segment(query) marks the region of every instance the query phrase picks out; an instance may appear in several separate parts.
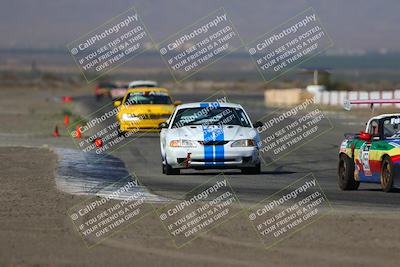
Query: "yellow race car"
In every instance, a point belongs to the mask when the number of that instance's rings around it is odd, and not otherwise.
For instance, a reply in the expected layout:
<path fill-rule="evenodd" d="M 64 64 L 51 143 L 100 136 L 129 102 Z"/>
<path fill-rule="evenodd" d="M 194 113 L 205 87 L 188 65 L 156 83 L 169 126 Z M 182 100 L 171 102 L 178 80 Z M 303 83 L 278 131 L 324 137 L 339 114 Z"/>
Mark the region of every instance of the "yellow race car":
<path fill-rule="evenodd" d="M 159 127 L 160 123 L 166 122 L 174 110 L 176 106 L 182 103 L 179 101 L 173 101 L 169 94 L 167 89 L 156 87 L 158 88 L 142 88 L 128 89 L 122 101 L 115 101 L 113 106 L 118 107 L 117 119 L 119 122 L 119 132 L 121 135 L 129 132 L 156 132 L 161 131 Z"/>

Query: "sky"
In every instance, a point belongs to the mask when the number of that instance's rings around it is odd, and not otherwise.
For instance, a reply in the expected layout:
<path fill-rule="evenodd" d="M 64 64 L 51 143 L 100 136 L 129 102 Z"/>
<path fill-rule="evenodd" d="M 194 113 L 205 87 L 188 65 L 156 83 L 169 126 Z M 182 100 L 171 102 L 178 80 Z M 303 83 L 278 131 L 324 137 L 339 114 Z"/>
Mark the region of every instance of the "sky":
<path fill-rule="evenodd" d="M 126 0 L 1 0 L 0 17 L 0 29 L 2 33 L 0 40 L 0 48 L 64 48 L 67 44 L 92 30 L 132 6 L 136 8 L 154 41 L 159 42 L 220 7 L 224 7 L 243 40 L 246 43 L 267 32 L 309 7 L 313 7 L 334 42 L 333 50 L 354 52 L 363 51 L 393 51 L 400 52 L 400 1 L 396 0 L 260 0 L 142 0 L 135 1 Z"/>

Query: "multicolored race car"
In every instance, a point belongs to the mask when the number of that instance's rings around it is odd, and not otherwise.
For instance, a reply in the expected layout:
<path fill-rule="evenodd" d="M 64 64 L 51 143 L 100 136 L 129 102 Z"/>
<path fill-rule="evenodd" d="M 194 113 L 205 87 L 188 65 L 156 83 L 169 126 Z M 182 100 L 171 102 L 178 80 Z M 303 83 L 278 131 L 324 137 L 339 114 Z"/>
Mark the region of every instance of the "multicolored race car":
<path fill-rule="evenodd" d="M 376 183 L 380 183 L 383 191 L 388 192 L 400 185 L 400 113 L 395 114 L 388 114 L 372 117 L 367 123 L 366 130 L 357 134 L 347 134 L 345 139 L 341 144 L 339 154 L 338 174 L 339 182 L 339 187 L 343 190 L 357 190 L 359 186 L 360 182 Z"/>

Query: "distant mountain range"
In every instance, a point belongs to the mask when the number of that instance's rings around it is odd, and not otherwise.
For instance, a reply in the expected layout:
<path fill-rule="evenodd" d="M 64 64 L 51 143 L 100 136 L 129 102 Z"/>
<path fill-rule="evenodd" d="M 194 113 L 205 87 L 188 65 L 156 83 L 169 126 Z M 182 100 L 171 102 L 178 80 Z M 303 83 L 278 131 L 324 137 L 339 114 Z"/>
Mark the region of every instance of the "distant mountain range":
<path fill-rule="evenodd" d="M 134 1 L 130 0 L 42 0 L 38 1 L 26 0 L 2 0 L 0 11 L 0 27 L 2 35 L 0 39 L 0 48 L 61 48 L 71 41 L 83 35 L 132 6 L 136 7 L 155 42 L 159 42 L 170 35 L 175 33 L 216 9 L 223 6 L 245 42 L 249 42 L 258 36 L 269 31 L 310 6 L 316 10 L 317 14 L 336 45 L 331 51 L 344 54 L 361 54 L 367 51 L 378 51 L 383 52 L 400 51 L 400 1 L 396 0 L 268 0 L 141 0 Z"/>

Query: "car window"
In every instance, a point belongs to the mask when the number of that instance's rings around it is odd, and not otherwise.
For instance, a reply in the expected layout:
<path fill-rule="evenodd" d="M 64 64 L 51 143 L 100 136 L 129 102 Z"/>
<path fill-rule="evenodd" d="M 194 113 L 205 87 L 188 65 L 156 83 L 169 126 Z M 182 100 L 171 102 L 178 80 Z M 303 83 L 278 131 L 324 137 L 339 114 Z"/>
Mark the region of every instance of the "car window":
<path fill-rule="evenodd" d="M 137 85 L 133 87 L 150 87 L 151 88 L 156 86 L 153 84 L 140 84 L 142 85 Z"/>
<path fill-rule="evenodd" d="M 396 116 L 392 116 L 394 117 L 389 117 L 384 119 L 383 122 L 383 134 L 384 138 L 389 139 L 395 138 L 399 138 L 400 136 L 400 117 Z"/>
<path fill-rule="evenodd" d="M 248 120 L 243 110 L 239 108 L 228 108 L 224 107 L 208 108 L 202 108 L 192 108 L 182 109 L 178 110 L 175 117 L 173 122 L 172 127 L 173 128 L 181 127 L 189 125 L 236 125 L 244 127 L 251 127 L 251 124 Z"/>
<path fill-rule="evenodd" d="M 374 136 L 378 136 L 379 134 L 379 125 L 378 120 L 374 120 L 370 122 L 368 130 L 368 133 L 372 134 Z"/>
<path fill-rule="evenodd" d="M 140 84 L 132 84 L 131 83 L 130 88 L 138 88 L 142 87 L 151 88 L 157 87 L 157 84 L 155 83 L 144 83 Z"/>
<path fill-rule="evenodd" d="M 145 104 L 164 104 L 171 105 L 172 101 L 168 94 L 161 92 L 135 92 L 131 93 L 128 93 L 124 104 L 126 105 Z"/>

